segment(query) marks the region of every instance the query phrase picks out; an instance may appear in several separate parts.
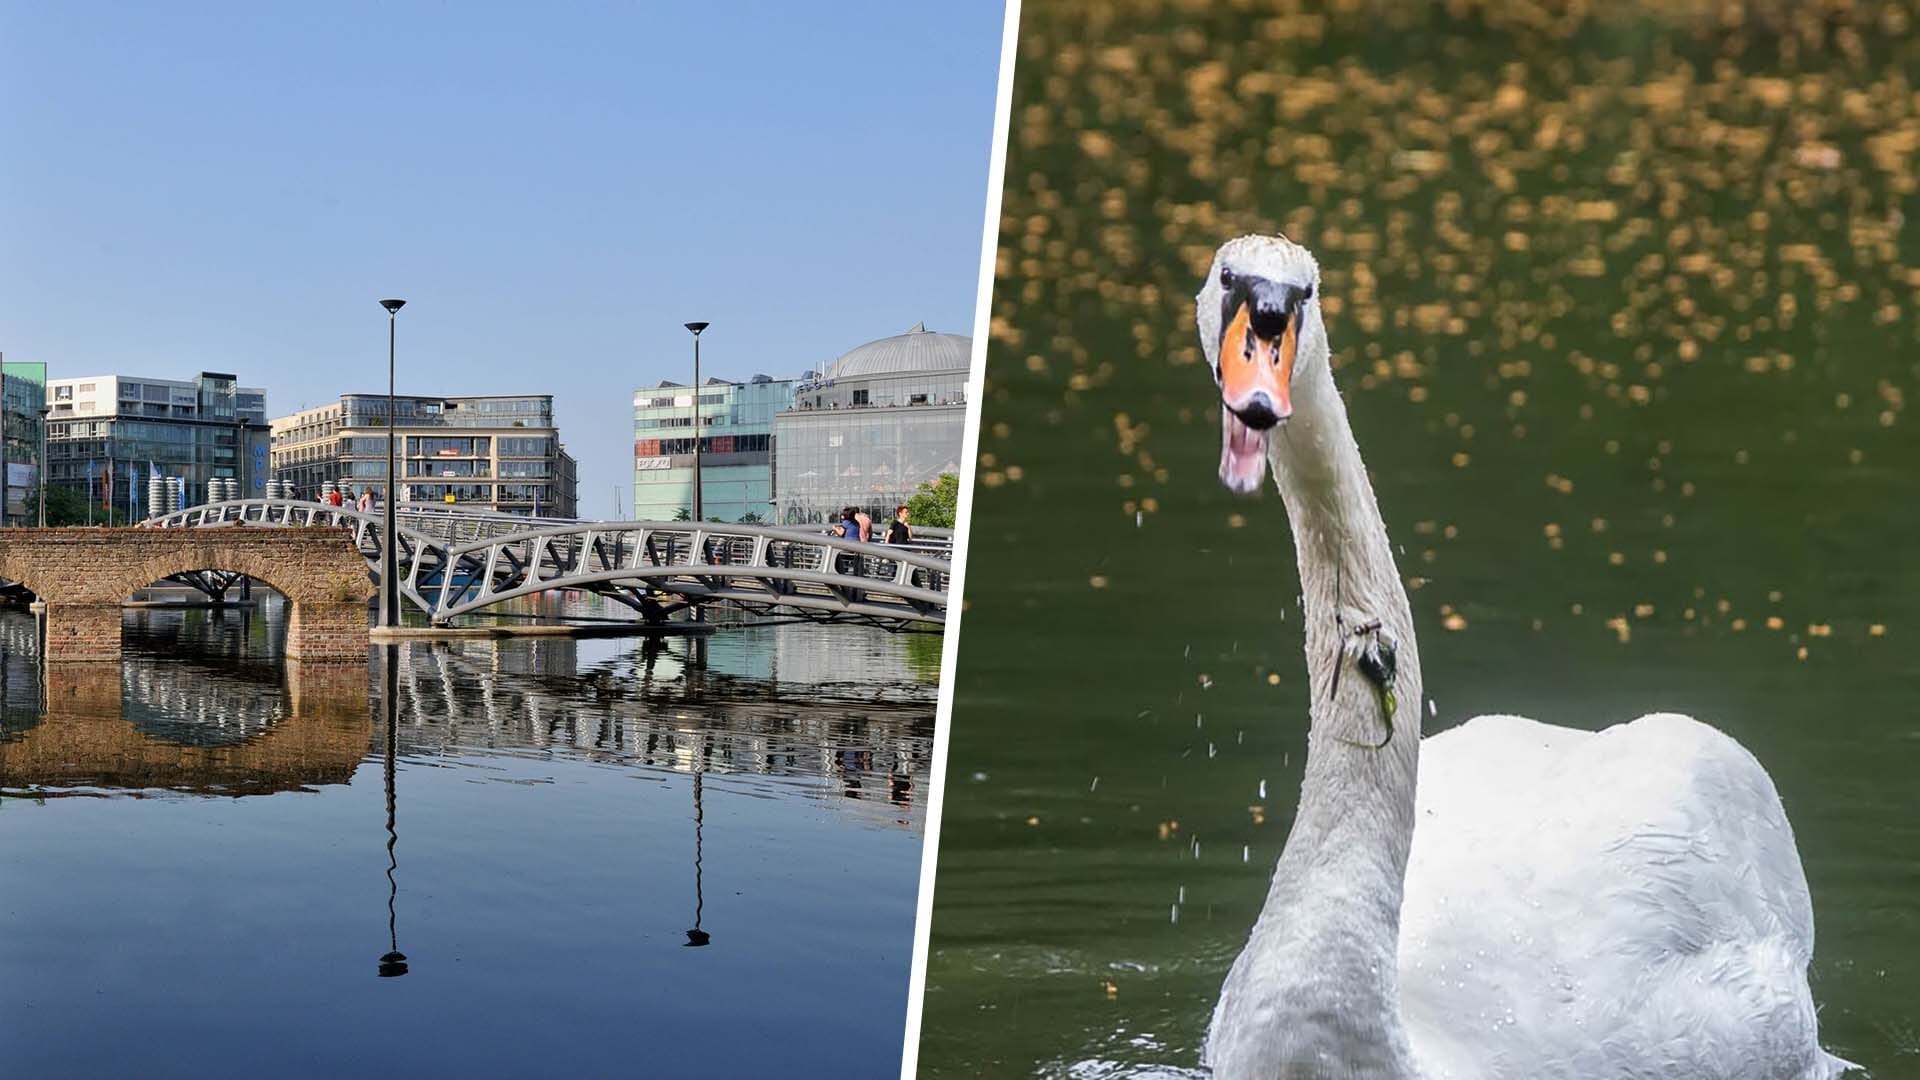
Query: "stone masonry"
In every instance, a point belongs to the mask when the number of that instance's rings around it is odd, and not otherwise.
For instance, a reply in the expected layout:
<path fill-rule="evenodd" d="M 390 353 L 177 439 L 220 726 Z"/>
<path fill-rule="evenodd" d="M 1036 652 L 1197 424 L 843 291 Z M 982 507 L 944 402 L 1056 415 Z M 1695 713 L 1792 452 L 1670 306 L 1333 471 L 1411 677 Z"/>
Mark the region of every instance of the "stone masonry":
<path fill-rule="evenodd" d="M 243 572 L 284 594 L 289 602 L 286 656 L 302 660 L 365 660 L 368 643 L 368 602 L 374 591 L 366 563 L 345 531 L 333 528 L 259 528 L 239 527 L 185 530 L 113 528 L 8 529 L 0 533 L 0 578 L 20 582 L 48 605 L 46 657 L 50 662 L 113 661 L 121 656 L 121 608 L 134 592 L 173 574 L 201 569 Z"/>

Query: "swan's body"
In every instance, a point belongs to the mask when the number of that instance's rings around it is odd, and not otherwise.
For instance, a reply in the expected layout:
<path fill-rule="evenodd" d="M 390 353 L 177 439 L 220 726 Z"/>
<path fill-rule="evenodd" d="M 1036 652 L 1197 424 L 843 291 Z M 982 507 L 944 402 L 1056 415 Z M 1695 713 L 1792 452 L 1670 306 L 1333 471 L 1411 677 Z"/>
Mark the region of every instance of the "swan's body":
<path fill-rule="evenodd" d="M 1423 742 L 1415 831 L 1402 912 L 1399 958 L 1401 1008 L 1417 1060 L 1431 1080 L 1489 1076 L 1574 1077 L 1827 1078 L 1836 1072 L 1817 1043 L 1815 1013 L 1805 975 L 1813 947 L 1812 907 L 1789 824 L 1767 773 L 1735 740 L 1691 719 L 1669 713 L 1591 733 L 1510 717 L 1485 716 Z"/>
<path fill-rule="evenodd" d="M 1764 768 L 1732 739 L 1682 716 L 1652 716 L 1596 734 L 1509 717 L 1484 717 L 1423 742 L 1420 737 L 1421 677 L 1407 597 L 1329 366 L 1312 255 L 1282 238 L 1245 237 L 1222 247 L 1196 305 L 1201 341 L 1223 391 L 1221 480 L 1241 493 L 1256 489 L 1271 466 L 1295 536 L 1311 692 L 1309 751 L 1299 806 L 1261 915 L 1226 981 L 1206 1041 L 1215 1076 L 1445 1080 L 1829 1080 L 1848 1066 L 1820 1049 L 1806 974 L 1814 937 L 1808 889 L 1782 805 Z"/>

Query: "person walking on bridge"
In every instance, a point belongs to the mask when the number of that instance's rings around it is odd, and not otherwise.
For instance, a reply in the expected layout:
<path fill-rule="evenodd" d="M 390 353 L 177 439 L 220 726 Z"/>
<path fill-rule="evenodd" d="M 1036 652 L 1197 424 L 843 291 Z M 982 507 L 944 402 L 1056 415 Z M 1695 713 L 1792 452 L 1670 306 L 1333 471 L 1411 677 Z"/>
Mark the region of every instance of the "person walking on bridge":
<path fill-rule="evenodd" d="M 896 508 L 894 519 L 889 526 L 885 541 L 889 546 L 910 544 L 912 539 L 909 526 L 911 511 L 909 506 L 901 505 Z"/>
<path fill-rule="evenodd" d="M 373 508 L 373 499 L 371 487 L 367 487 L 361 491 L 356 501 L 356 511 L 363 513 L 370 513 Z"/>

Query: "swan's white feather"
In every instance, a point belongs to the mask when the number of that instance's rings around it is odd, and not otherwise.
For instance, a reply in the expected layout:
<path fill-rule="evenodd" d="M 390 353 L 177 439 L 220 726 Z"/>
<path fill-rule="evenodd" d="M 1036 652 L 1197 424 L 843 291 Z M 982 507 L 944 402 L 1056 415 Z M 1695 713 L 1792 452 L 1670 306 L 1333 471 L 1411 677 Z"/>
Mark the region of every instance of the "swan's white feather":
<path fill-rule="evenodd" d="M 1806 972 L 1814 944 L 1810 897 L 1788 820 L 1771 780 L 1755 758 L 1730 737 L 1686 717 L 1660 713 L 1593 734 L 1509 716 L 1486 716 L 1422 741 L 1413 843 L 1407 871 L 1399 950 L 1401 1006 L 1415 1058 L 1431 1080 L 1458 1078 L 1659 1078 L 1829 1080 L 1848 1066 L 1820 1049 Z"/>

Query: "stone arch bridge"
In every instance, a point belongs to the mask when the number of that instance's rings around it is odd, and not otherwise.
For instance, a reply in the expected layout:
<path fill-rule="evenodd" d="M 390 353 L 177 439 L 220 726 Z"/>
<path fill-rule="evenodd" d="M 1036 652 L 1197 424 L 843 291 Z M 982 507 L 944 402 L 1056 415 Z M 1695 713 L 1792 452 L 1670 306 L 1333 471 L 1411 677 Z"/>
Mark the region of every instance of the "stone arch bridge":
<path fill-rule="evenodd" d="M 160 531 L 138 528 L 9 529 L 0 534 L 0 578 L 21 583 L 47 605 L 45 657 L 54 662 L 118 660 L 121 655 L 121 607 L 136 591 L 163 579 L 209 571 L 235 572 L 261 581 L 288 597 L 287 657 L 300 660 L 365 659 L 368 642 L 368 604 L 374 591 L 365 560 L 346 533 L 329 527 Z"/>

